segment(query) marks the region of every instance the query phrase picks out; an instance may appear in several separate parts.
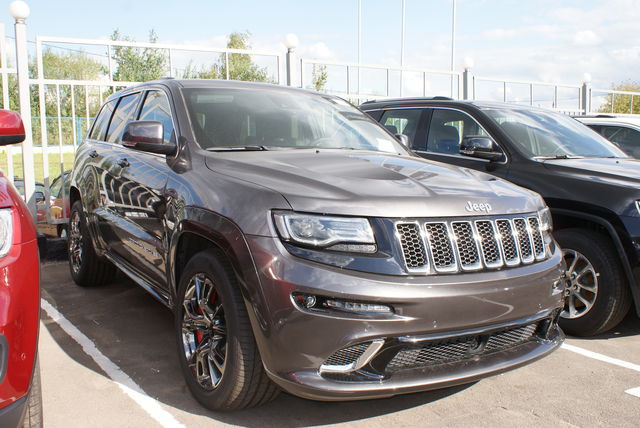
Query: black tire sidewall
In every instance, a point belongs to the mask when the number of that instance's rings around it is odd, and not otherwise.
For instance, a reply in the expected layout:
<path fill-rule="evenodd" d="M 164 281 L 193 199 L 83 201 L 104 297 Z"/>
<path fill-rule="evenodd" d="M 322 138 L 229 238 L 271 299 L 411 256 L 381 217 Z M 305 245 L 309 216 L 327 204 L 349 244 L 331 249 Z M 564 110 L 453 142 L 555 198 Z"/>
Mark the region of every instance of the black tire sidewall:
<path fill-rule="evenodd" d="M 86 281 L 88 274 L 88 262 L 87 257 L 91 257 L 94 248 L 89 247 L 93 244 L 90 240 L 89 232 L 87 227 L 81 201 L 76 201 L 72 206 L 69 219 L 72 219 L 76 210 L 79 216 L 79 226 L 82 236 L 82 258 L 80 268 L 77 272 L 75 272 L 72 265 L 70 249 L 71 241 L 68 235 L 67 247 L 69 254 L 69 266 L 72 277 L 76 283 L 83 283 Z"/>
<path fill-rule="evenodd" d="M 571 319 L 560 318 L 560 326 L 569 334 L 580 336 L 589 336 L 601 333 L 613 327 L 619 320 L 614 322 L 613 318 L 622 318 L 616 311 L 620 311 L 619 305 L 626 305 L 625 299 L 628 291 L 624 274 L 617 254 L 605 237 L 593 232 L 584 230 L 568 229 L 557 232 L 555 237 L 562 249 L 569 249 L 577 251 L 587 258 L 598 275 L 598 286 L 596 299 L 592 308 L 585 314 L 579 318 Z"/>
<path fill-rule="evenodd" d="M 213 251 L 205 251 L 194 256 L 187 265 L 181 276 L 177 295 L 178 297 L 174 306 L 175 323 L 174 327 L 177 343 L 179 361 L 186 383 L 193 394 L 200 403 L 209 408 L 225 408 L 230 404 L 230 400 L 239 393 L 241 386 L 238 381 L 243 372 L 240 344 L 238 340 L 238 332 L 241 316 L 246 316 L 246 310 L 238 306 L 238 299 L 236 295 L 239 291 L 231 281 L 224 267 L 217 259 Z M 220 297 L 224 311 L 226 330 L 227 352 L 222 380 L 216 388 L 210 391 L 204 389 L 199 385 L 187 363 L 183 348 L 181 332 L 182 327 L 183 307 L 184 296 L 190 279 L 197 273 L 203 273 L 212 281 Z"/>

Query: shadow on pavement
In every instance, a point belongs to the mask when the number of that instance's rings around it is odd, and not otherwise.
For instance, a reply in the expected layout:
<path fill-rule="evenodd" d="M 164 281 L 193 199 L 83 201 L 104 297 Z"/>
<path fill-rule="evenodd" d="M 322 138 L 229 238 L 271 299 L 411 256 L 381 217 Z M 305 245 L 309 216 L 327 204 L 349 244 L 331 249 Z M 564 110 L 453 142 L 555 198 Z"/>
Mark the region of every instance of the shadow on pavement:
<path fill-rule="evenodd" d="M 221 422 L 251 427 L 287 427 L 310 426 L 352 421 L 405 410 L 444 398 L 465 389 L 469 385 L 384 399 L 350 402 L 316 402 L 302 399 L 283 393 L 273 402 L 257 408 L 231 413 L 217 413 L 206 410 L 191 396 L 180 372 L 173 330 L 172 313 L 143 290 L 127 279 L 119 278 L 118 282 L 107 286 L 94 288 L 82 288 L 75 285 L 69 276 L 67 263 L 49 263 L 42 264 L 42 297 L 56 307 L 65 317 L 94 342 L 98 349 L 130 376 L 149 395 L 168 405 L 186 412 L 210 417 Z M 45 325 L 61 348 L 74 360 L 97 373 L 104 374 L 91 358 L 84 354 L 80 346 L 43 313 Z"/>

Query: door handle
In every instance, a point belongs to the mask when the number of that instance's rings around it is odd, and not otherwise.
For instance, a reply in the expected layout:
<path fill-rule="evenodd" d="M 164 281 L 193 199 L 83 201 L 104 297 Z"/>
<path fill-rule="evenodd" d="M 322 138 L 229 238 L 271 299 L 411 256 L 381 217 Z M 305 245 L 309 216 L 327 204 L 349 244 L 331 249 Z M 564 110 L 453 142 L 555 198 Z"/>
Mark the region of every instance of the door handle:
<path fill-rule="evenodd" d="M 117 165 L 123 168 L 130 166 L 130 165 L 129 161 L 125 158 L 122 158 L 117 161 Z"/>
<path fill-rule="evenodd" d="M 88 155 L 92 158 L 95 158 L 99 156 L 99 154 L 96 150 L 92 150 Z"/>

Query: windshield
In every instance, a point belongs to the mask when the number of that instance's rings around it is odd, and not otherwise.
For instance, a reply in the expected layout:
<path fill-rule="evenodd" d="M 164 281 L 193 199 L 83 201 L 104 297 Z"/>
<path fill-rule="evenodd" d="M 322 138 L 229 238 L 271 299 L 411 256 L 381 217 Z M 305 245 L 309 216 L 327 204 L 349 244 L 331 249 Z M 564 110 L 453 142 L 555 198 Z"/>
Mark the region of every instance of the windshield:
<path fill-rule="evenodd" d="M 241 148 L 250 149 L 288 148 L 292 149 L 323 148 L 365 150 L 398 153 L 407 153 L 406 149 L 369 117 L 345 101 L 338 98 L 293 91 L 235 88 L 184 88 L 183 92 L 196 139 L 201 147 L 209 150 Z"/>
<path fill-rule="evenodd" d="M 490 108 L 484 110 L 523 151 L 532 157 L 549 158 L 592 157 L 628 157 L 614 145 L 586 126 L 571 118 L 559 113 L 536 110 L 512 108 Z"/>

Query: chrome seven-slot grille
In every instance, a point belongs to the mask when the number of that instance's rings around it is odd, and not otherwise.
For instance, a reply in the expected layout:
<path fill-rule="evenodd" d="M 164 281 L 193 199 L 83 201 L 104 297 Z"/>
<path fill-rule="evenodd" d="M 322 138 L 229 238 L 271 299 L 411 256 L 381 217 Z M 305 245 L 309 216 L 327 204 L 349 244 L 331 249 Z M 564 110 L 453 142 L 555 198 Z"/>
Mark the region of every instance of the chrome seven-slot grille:
<path fill-rule="evenodd" d="M 400 221 L 396 223 L 397 236 L 401 246 L 407 270 L 412 273 L 425 273 L 430 271 L 441 273 L 511 267 L 545 259 L 546 253 L 540 223 L 536 215 L 523 215 L 504 218 L 457 219 L 437 221 Z"/>

